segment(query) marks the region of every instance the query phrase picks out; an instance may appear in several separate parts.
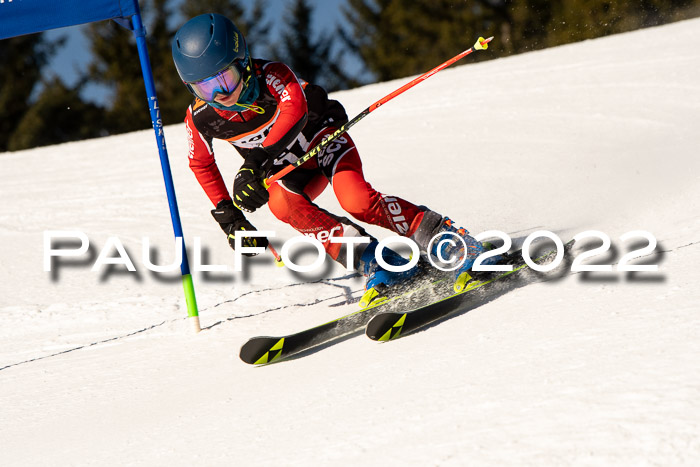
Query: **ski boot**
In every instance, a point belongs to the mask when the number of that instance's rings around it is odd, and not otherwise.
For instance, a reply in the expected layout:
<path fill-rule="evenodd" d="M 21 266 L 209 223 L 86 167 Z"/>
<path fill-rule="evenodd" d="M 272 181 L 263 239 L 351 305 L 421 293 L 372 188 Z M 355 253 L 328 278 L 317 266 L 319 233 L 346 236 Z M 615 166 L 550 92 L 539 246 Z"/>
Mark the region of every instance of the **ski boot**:
<path fill-rule="evenodd" d="M 419 267 L 414 267 L 406 271 L 398 272 L 392 272 L 381 267 L 376 260 L 376 248 L 378 244 L 378 240 L 373 240 L 366 248 L 361 256 L 359 269 L 366 276 L 365 292 L 361 298 L 359 304 L 362 309 L 366 308 L 371 305 L 375 305 L 389 298 L 390 290 L 396 290 L 410 281 L 418 273 Z M 382 251 L 382 256 L 385 262 L 392 266 L 402 266 L 408 264 L 410 260 L 407 260 L 397 253 L 385 247 Z"/>
<path fill-rule="evenodd" d="M 484 252 L 493 247 L 489 244 L 486 246 L 472 237 L 466 229 L 456 226 L 450 218 L 442 216 L 432 211 L 426 211 L 420 224 L 413 237 L 419 246 L 424 249 L 441 269 L 452 274 L 454 281 L 453 288 L 455 292 L 462 292 L 473 279 L 478 278 L 479 273 L 473 273 L 471 269 L 477 257 Z M 497 264 L 505 260 L 500 254 L 482 261 L 483 265 Z"/>

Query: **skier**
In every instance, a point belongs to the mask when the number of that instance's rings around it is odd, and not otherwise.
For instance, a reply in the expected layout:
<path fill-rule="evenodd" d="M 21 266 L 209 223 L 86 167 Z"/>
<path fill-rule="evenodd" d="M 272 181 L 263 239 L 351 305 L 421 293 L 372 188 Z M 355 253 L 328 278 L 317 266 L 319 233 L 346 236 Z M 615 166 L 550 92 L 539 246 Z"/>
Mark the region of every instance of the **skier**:
<path fill-rule="evenodd" d="M 350 262 L 367 277 L 366 289 L 390 287 L 406 280 L 416 272 L 417 268 L 401 273 L 387 271 L 377 264 L 375 253 L 378 241 L 372 237 L 370 243 L 354 245 L 354 257 L 348 258 L 346 244 L 330 242 L 331 237 L 369 237 L 363 228 L 344 217 L 335 216 L 312 202 L 330 184 L 342 208 L 359 221 L 383 227 L 415 241 L 422 253 L 442 259 L 453 257 L 464 258 L 464 264 L 454 273 L 456 278 L 470 269 L 475 259 L 483 250 L 483 245 L 445 216 L 396 196 L 388 196 L 377 191 L 366 181 L 358 151 L 351 137 L 346 132 L 317 155 L 266 189 L 263 180 L 299 158 L 349 120 L 343 107 L 337 100 L 331 100 L 323 88 L 304 81 L 283 63 L 251 58 L 244 36 L 227 17 L 216 14 L 204 14 L 191 19 L 178 30 L 172 42 L 173 59 L 181 79 L 195 98 L 187 110 L 185 121 L 189 145 L 189 166 L 214 206 L 212 214 L 226 235 L 233 249 L 236 235 L 243 235 L 242 245 L 267 247 L 266 238 L 245 237 L 245 232 L 256 230 L 241 211 L 252 212 L 266 204 L 276 217 L 303 234 L 312 235 L 321 242 L 330 257 L 347 267 Z M 245 160 L 235 176 L 231 196 L 215 161 L 212 144 L 214 138 L 229 141 Z M 408 261 L 390 249 L 384 249 L 383 260 L 394 266 L 405 265 Z M 465 242 L 429 242 L 444 232 L 459 235 Z"/>

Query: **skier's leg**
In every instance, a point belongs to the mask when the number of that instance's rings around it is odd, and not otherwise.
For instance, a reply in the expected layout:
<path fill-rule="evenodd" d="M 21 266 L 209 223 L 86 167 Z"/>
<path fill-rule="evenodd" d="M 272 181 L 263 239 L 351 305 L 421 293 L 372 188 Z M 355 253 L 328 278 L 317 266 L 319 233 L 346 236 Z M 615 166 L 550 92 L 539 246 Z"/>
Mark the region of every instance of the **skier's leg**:
<path fill-rule="evenodd" d="M 334 192 L 343 209 L 360 221 L 386 228 L 402 236 L 410 236 L 412 232 L 412 226 L 422 214 L 425 209 L 397 196 L 392 196 L 383 194 L 374 189 L 366 180 L 363 173 L 361 160 L 356 148 L 352 145 L 337 161 L 332 172 L 326 173 L 333 186 Z M 352 143 L 348 136 L 349 144 Z"/>
<path fill-rule="evenodd" d="M 375 190 L 364 178 L 361 161 L 351 138 L 347 134 L 338 138 L 325 149 L 316 159 L 318 165 L 327 179 L 332 185 L 337 198 L 344 210 L 360 221 L 383 227 L 403 236 L 410 236 L 412 232 L 411 227 L 418 224 L 424 208 L 416 206 L 409 202 L 397 197 L 383 195 Z M 365 286 L 369 289 L 380 284 L 390 286 L 404 282 L 417 272 L 417 267 L 403 272 L 392 272 L 381 267 L 376 260 L 376 248 L 379 242 L 375 240 L 365 247 L 360 258 L 360 270 L 368 278 Z M 407 264 L 408 260 L 386 247 L 382 252 L 383 259 L 390 265 L 399 266 Z M 312 145 L 334 130 L 328 129 L 316 137 Z"/>
<path fill-rule="evenodd" d="M 414 240 L 424 254 L 428 254 L 439 260 L 464 260 L 455 273 L 455 277 L 470 269 L 477 256 L 483 252 L 483 245 L 473 238 L 466 229 L 458 228 L 450 219 L 423 206 L 417 206 L 399 197 L 383 195 L 375 190 L 365 179 L 359 154 L 349 135 L 343 135 L 342 139 L 322 153 L 319 159 L 321 167 L 333 186 L 334 191 L 342 207 L 360 221 L 384 227 Z M 464 241 L 450 242 L 449 233 L 458 236 Z M 489 262 L 497 262 L 501 258 L 493 257 Z"/>
<path fill-rule="evenodd" d="M 371 237 L 359 226 L 353 223 L 349 219 L 336 216 L 314 204 L 312 200 L 321 193 L 328 182 L 324 175 L 317 171 L 317 176 L 313 176 L 314 172 L 298 169 L 295 177 L 285 179 L 272 185 L 269 191 L 270 195 L 269 206 L 273 214 L 280 220 L 290 225 L 302 234 L 313 236 L 322 243 L 328 255 L 348 269 L 356 270 L 367 277 L 367 286 L 371 288 L 379 283 L 390 285 L 400 282 L 413 275 L 413 270 L 403 273 L 389 273 L 377 266 L 376 253 L 377 240 Z M 397 266 L 408 264 L 407 260 L 388 248 L 384 248 L 382 256 L 387 263 Z M 351 244 L 331 243 L 331 237 L 368 237 L 370 243 Z"/>
<path fill-rule="evenodd" d="M 269 207 L 274 216 L 291 226 L 300 233 L 316 238 L 323 246 L 328 255 L 334 260 L 348 268 L 350 259 L 347 254 L 348 248 L 344 243 L 331 243 L 330 238 L 335 237 L 350 237 L 369 236 L 363 229 L 353 223 L 348 219 L 336 216 L 314 204 L 311 200 L 321 193 L 327 184 L 327 180 L 319 174 L 314 174 L 309 171 L 297 169 L 298 174 L 309 175 L 308 180 L 301 186 L 284 180 L 274 183 L 269 190 Z M 352 258 L 353 269 L 358 267 L 365 244 L 354 246 Z"/>

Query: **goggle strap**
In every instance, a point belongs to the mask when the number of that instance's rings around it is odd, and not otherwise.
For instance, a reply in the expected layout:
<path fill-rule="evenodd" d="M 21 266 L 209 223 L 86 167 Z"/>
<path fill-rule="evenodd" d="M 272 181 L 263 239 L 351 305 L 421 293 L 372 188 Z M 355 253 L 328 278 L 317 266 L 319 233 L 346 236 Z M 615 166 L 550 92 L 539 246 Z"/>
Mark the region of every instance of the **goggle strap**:
<path fill-rule="evenodd" d="M 241 103 L 237 103 L 234 105 L 238 106 L 251 110 L 259 114 L 264 114 L 265 112 L 263 108 L 259 106 L 253 105 L 249 105 Z"/>

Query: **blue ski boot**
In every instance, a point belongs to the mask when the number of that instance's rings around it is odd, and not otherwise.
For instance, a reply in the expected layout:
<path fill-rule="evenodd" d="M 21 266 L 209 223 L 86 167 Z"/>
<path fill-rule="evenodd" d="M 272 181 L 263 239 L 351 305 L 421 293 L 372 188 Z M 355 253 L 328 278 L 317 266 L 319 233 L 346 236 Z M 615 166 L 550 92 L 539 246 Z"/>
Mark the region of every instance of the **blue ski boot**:
<path fill-rule="evenodd" d="M 428 254 L 433 261 L 433 265 L 439 267 L 441 270 L 451 272 L 454 279 L 454 292 L 461 292 L 472 279 L 471 269 L 477 257 L 487 250 L 482 243 L 473 238 L 466 229 L 456 226 L 450 218 L 442 216 L 432 211 L 426 211 L 422 220 L 412 237 L 419 247 Z M 483 265 L 497 264 L 503 260 L 503 256 L 497 255 L 482 261 Z"/>
<path fill-rule="evenodd" d="M 366 278 L 365 291 L 360 301 L 360 307 L 365 308 L 385 300 L 387 297 L 387 291 L 392 288 L 396 288 L 406 283 L 418 273 L 418 267 L 414 267 L 406 271 L 398 272 L 392 272 L 381 267 L 376 260 L 376 249 L 379 242 L 374 240 L 368 244 L 361 256 L 359 268 L 363 273 Z M 408 264 L 408 260 L 392 250 L 385 248 L 382 251 L 382 257 L 386 263 L 392 266 L 402 266 Z"/>

